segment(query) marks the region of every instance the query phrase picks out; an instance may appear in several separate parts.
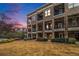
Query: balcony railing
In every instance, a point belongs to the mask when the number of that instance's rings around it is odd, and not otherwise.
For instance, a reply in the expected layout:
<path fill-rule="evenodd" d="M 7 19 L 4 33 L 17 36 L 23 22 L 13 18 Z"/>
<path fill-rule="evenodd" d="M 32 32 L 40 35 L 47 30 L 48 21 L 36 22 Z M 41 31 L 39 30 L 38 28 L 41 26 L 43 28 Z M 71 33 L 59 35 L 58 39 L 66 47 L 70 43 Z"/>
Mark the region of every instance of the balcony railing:
<path fill-rule="evenodd" d="M 32 32 L 36 32 L 36 29 L 34 28 L 33 27 Z"/>

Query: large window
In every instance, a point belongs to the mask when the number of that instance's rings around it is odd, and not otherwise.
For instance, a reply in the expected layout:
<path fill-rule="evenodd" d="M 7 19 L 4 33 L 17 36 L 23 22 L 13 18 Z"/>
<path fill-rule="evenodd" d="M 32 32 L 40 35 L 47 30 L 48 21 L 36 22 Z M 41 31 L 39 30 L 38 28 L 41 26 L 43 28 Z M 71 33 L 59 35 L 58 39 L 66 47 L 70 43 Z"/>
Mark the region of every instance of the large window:
<path fill-rule="evenodd" d="M 74 7 L 75 7 L 79 6 L 79 3 L 74 3 Z"/>
<path fill-rule="evenodd" d="M 54 23 L 55 21 L 55 26 L 54 27 L 55 29 L 59 29 L 64 28 L 64 18 L 57 18 L 59 19 L 55 19 Z"/>
<path fill-rule="evenodd" d="M 74 8 L 73 3 L 69 3 L 68 6 L 68 8 L 73 8 L 73 6 Z"/>
<path fill-rule="evenodd" d="M 68 6 L 68 8 L 73 8 L 79 6 L 79 3 L 69 3 Z"/>
<path fill-rule="evenodd" d="M 52 21 L 49 21 L 45 22 L 45 29 L 48 30 L 52 30 Z"/>
<path fill-rule="evenodd" d="M 32 21 L 35 21 L 36 17 L 34 16 L 36 15 L 32 16 Z"/>
<path fill-rule="evenodd" d="M 37 14 L 37 20 L 40 21 L 38 20 L 43 20 L 43 12 L 41 12 Z"/>
<path fill-rule="evenodd" d="M 76 15 L 72 15 L 68 17 L 68 26 L 71 27 L 79 27 L 79 15 L 78 14 Z"/>
<path fill-rule="evenodd" d="M 58 28 L 63 28 L 63 23 L 58 23 Z"/>
<path fill-rule="evenodd" d="M 55 38 L 64 38 L 64 32 L 55 32 Z"/>
<path fill-rule="evenodd" d="M 30 23 L 31 25 L 31 17 L 29 17 L 27 21 L 29 25 Z"/>
<path fill-rule="evenodd" d="M 31 34 L 28 34 L 28 38 L 31 38 Z"/>
<path fill-rule="evenodd" d="M 62 15 L 63 14 L 65 10 L 64 3 L 60 4 L 54 7 L 54 15 Z"/>
<path fill-rule="evenodd" d="M 50 9 L 46 10 L 45 11 L 45 16 L 50 16 L 51 14 L 51 13 Z"/>

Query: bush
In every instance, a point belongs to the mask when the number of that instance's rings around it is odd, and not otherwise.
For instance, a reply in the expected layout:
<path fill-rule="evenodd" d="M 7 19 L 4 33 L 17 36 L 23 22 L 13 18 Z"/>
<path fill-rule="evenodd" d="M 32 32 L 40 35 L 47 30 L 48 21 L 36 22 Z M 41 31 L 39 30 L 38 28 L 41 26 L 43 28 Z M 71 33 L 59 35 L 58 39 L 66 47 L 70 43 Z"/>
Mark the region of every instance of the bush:
<path fill-rule="evenodd" d="M 1 41 L 0 39 L 0 43 L 6 43 L 14 41 L 14 39 L 2 39 Z"/>
<path fill-rule="evenodd" d="M 32 38 L 24 38 L 24 41 L 28 40 L 32 40 Z"/>
<path fill-rule="evenodd" d="M 65 38 L 55 38 L 50 40 L 52 41 L 50 42 L 63 42 L 61 43 L 65 42 Z"/>
<path fill-rule="evenodd" d="M 44 37 L 46 38 L 37 38 L 37 41 L 48 41 L 48 38 Z"/>
<path fill-rule="evenodd" d="M 66 43 L 75 44 L 76 40 L 75 38 L 66 38 L 68 39 L 62 38 L 55 38 L 50 40 L 52 41 L 50 42 L 57 42 Z"/>
<path fill-rule="evenodd" d="M 28 40 L 26 39 L 28 38 L 24 38 L 24 41 Z"/>
<path fill-rule="evenodd" d="M 55 42 L 55 39 L 53 38 L 51 38 L 51 42 Z"/>
<path fill-rule="evenodd" d="M 68 41 L 68 43 L 73 44 L 75 44 L 76 40 L 75 38 L 69 38 Z"/>

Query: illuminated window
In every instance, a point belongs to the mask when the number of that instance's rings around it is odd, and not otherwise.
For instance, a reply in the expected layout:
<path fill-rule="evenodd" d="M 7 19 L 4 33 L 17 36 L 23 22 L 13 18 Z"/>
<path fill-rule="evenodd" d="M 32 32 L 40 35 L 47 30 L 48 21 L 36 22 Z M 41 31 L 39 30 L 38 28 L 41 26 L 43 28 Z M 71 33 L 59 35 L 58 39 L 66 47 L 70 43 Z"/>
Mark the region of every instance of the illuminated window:
<path fill-rule="evenodd" d="M 45 12 L 45 16 L 47 16 L 47 9 Z"/>
<path fill-rule="evenodd" d="M 50 9 L 46 10 L 45 11 L 45 16 L 47 16 L 51 15 L 51 13 Z"/>
<path fill-rule="evenodd" d="M 52 14 L 50 12 L 50 8 L 48 11 L 48 15 Z"/>

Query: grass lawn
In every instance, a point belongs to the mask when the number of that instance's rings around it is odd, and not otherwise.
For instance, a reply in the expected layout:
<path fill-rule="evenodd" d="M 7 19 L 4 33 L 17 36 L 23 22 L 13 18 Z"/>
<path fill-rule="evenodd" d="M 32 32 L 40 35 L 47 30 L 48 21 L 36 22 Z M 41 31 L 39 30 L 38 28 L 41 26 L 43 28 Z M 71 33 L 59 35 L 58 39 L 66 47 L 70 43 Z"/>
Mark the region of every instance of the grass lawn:
<path fill-rule="evenodd" d="M 0 44 L 0 55 L 5 55 L 9 56 L 7 55 L 11 56 L 9 55 L 14 56 L 26 56 L 24 55 L 29 56 L 34 56 L 32 55 L 37 56 L 35 55 L 39 56 L 43 56 L 41 55 L 46 56 L 60 55 L 66 55 L 71 56 L 69 55 L 73 55 L 77 56 L 75 55 L 79 56 L 79 45 L 71 44 L 58 43 L 52 42 L 42 42 L 31 40 L 25 41 L 21 40 L 19 41 L 15 41 L 7 43 Z"/>

